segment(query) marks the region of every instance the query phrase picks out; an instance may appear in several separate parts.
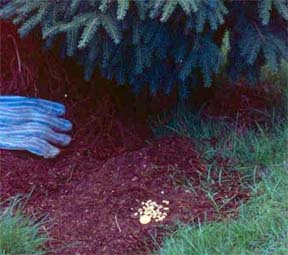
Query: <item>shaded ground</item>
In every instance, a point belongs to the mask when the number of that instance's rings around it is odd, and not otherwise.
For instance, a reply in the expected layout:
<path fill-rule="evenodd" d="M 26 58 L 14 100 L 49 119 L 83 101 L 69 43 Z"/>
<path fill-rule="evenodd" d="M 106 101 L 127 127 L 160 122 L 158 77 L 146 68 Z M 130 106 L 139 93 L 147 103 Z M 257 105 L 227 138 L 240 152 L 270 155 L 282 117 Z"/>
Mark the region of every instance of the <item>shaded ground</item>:
<path fill-rule="evenodd" d="M 51 55 L 36 50 L 37 44 L 33 45 L 31 39 L 20 44 L 13 31 L 17 43 L 21 62 L 15 60 L 15 49 L 8 52 L 8 46 L 2 48 L 1 57 L 7 54 L 5 59 L 11 59 L 12 63 L 5 61 L 0 69 L 12 71 L 1 76 L 1 93 L 6 94 L 13 94 L 37 96 L 62 102 L 68 107 L 67 117 L 74 123 L 72 135 L 73 139 L 72 145 L 64 149 L 58 158 L 51 160 L 44 160 L 23 152 L 15 152 L 1 151 L 0 166 L 0 192 L 2 199 L 18 193 L 27 193 L 33 190 L 31 198 L 27 207 L 27 211 L 34 214 L 49 214 L 53 222 L 50 234 L 54 240 L 47 245 L 54 250 L 53 254 L 66 255 L 71 254 L 96 254 L 149 254 L 149 249 L 155 245 L 153 239 L 160 241 L 161 237 L 167 233 L 165 226 L 171 226 L 175 220 L 191 221 L 205 218 L 211 220 L 234 216 L 240 203 L 250 196 L 241 184 L 241 178 L 238 172 L 232 170 L 224 171 L 220 183 L 217 174 L 212 172 L 214 183 L 207 187 L 206 182 L 207 172 L 206 163 L 196 150 L 192 140 L 169 137 L 153 141 L 145 119 L 139 117 L 142 113 L 134 109 L 133 101 L 128 107 L 110 94 L 101 93 L 92 86 L 83 83 L 80 77 L 68 77 L 64 70 L 69 70 L 69 62 L 67 66 Z M 144 200 L 152 199 L 160 203 L 164 199 L 170 201 L 170 211 L 164 222 L 142 225 L 134 214 Z M 181 186 L 188 178 L 193 185 L 194 191 L 185 190 Z M 207 189 L 214 194 L 214 200 L 219 206 L 218 210 L 207 194 Z M 27 74 L 19 73 L 19 65 L 23 66 L 25 62 Z M 29 49 L 35 53 L 33 57 L 26 53 Z M 18 79 L 25 80 L 21 84 Z M 66 244 L 70 247 L 63 248 Z M 28 80 L 30 85 L 26 87 Z"/>
<path fill-rule="evenodd" d="M 277 116 L 280 117 L 286 116 L 286 109 L 282 109 L 285 103 L 282 90 L 274 84 L 263 83 L 260 87 L 253 87 L 249 86 L 244 82 L 240 82 L 232 86 L 229 84 L 223 85 L 213 96 L 207 103 L 202 112 L 202 117 L 217 120 L 225 120 L 229 122 L 238 122 L 239 128 L 243 128 L 252 127 L 256 125 L 260 125 L 270 127 L 276 123 L 270 123 L 276 120 L 272 115 L 272 109 L 277 110 Z"/>

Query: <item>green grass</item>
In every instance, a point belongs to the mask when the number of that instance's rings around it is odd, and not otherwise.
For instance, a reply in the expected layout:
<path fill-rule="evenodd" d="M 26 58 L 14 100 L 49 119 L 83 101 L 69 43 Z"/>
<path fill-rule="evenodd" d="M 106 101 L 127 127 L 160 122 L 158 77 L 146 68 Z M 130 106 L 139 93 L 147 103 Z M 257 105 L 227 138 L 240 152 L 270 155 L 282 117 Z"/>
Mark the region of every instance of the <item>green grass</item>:
<path fill-rule="evenodd" d="M 262 255 L 266 254 L 281 255 L 287 254 L 288 248 L 288 205 L 287 201 L 288 191 L 288 176 L 282 167 L 276 167 L 273 175 L 254 188 L 254 197 L 246 204 L 241 207 L 239 218 L 232 220 L 224 220 L 220 222 L 207 223 L 195 225 L 180 225 L 175 233 L 170 237 L 166 239 L 157 254 L 162 255 L 215 255 L 219 254 L 252 255 Z"/>
<path fill-rule="evenodd" d="M 151 121 L 151 127 L 155 137 L 159 137 L 168 135 L 175 134 L 179 136 L 200 139 L 208 139 L 212 137 L 219 136 L 223 130 L 227 129 L 227 125 L 223 122 L 218 123 L 211 121 L 204 121 L 201 119 L 200 112 L 186 111 L 188 110 L 182 108 L 172 112 L 173 117 L 168 123 L 164 124 L 167 118 L 168 118 L 167 114 L 162 114 L 164 115 L 158 117 L 158 119 Z"/>
<path fill-rule="evenodd" d="M 275 125 L 272 130 L 266 130 L 260 126 L 241 132 L 237 131 L 237 123 L 226 123 L 225 121 L 205 120 L 202 119 L 199 112 L 194 112 L 181 109 L 177 112 L 173 112 L 174 116 L 168 123 L 164 124 L 168 115 L 164 115 L 151 123 L 152 129 L 156 137 L 160 137 L 173 134 L 179 136 L 193 138 L 199 151 L 203 152 L 203 157 L 209 161 L 213 160 L 216 155 L 232 158 L 234 162 L 234 167 L 246 174 L 252 173 L 251 168 L 262 166 L 266 166 L 280 162 L 286 155 L 286 148 L 288 140 L 288 135 L 287 120 L 282 120 L 280 124 L 278 117 L 275 115 Z M 208 140 L 216 137 L 218 140 L 216 146 L 212 147 Z"/>
<path fill-rule="evenodd" d="M 41 230 L 46 219 L 35 219 L 31 217 L 25 216 L 23 213 L 23 209 L 25 202 L 25 198 L 18 196 L 12 198 L 7 201 L 0 203 L 0 255 L 38 255 L 47 253 L 43 247 L 44 243 L 48 240 L 48 236 Z"/>
<path fill-rule="evenodd" d="M 233 158 L 233 166 L 247 176 L 252 177 L 253 182 L 251 187 L 253 196 L 247 203 L 241 206 L 239 216 L 235 219 L 229 219 L 218 222 L 206 222 L 199 224 L 184 225 L 180 224 L 175 232 L 164 240 L 162 246 L 154 253 L 160 255 L 224 255 L 228 254 L 239 255 L 265 255 L 288 255 L 288 205 L 287 201 L 288 193 L 288 147 L 288 128 L 287 121 L 275 124 L 272 130 L 268 131 L 258 126 L 258 129 L 250 130 L 244 133 L 240 133 L 235 129 L 223 122 L 203 121 L 197 113 L 181 111 L 173 120 L 164 125 L 161 119 L 154 126 L 154 133 L 158 136 L 174 133 L 180 136 L 194 138 L 197 142 L 197 146 L 203 153 L 203 157 L 213 164 L 213 160 L 216 155 Z M 216 147 L 212 147 L 204 140 L 216 136 L 221 137 Z M 255 176 L 260 172 L 263 181 L 257 182 Z"/>

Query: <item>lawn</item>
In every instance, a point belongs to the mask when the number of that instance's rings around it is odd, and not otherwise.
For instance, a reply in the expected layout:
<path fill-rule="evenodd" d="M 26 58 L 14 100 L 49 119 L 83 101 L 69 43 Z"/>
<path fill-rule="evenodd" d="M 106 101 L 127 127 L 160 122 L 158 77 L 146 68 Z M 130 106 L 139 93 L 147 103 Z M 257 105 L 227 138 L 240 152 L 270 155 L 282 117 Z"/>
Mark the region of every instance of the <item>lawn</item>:
<path fill-rule="evenodd" d="M 222 149 L 221 153 L 232 155 L 236 160 L 238 170 L 244 172 L 250 181 L 250 187 L 252 194 L 251 199 L 242 205 L 239 209 L 239 213 L 238 217 L 231 219 L 224 219 L 219 222 L 209 222 L 190 224 L 179 224 L 178 228 L 169 238 L 165 238 L 163 243 L 155 254 L 164 255 L 177 255 L 181 254 L 185 255 L 232 254 L 274 254 L 282 255 L 287 254 L 288 248 L 288 206 L 287 202 L 288 188 L 287 144 L 288 132 L 288 127 L 286 122 L 284 127 L 273 127 L 274 130 L 268 134 L 261 129 L 257 132 L 251 131 L 243 135 L 239 135 L 229 132 L 223 136 L 222 140 L 232 139 L 233 149 L 228 151 Z M 215 154 L 215 150 L 211 154 Z"/>

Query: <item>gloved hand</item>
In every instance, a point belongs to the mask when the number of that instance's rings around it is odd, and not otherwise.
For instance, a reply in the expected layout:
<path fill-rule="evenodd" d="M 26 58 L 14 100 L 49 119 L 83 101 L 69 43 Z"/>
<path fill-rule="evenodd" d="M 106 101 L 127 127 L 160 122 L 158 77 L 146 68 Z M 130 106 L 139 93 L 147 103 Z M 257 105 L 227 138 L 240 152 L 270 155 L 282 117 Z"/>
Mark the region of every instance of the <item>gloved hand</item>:
<path fill-rule="evenodd" d="M 51 144 L 65 146 L 69 144 L 71 140 L 70 136 L 60 133 L 70 131 L 72 128 L 72 123 L 69 121 L 59 117 L 65 113 L 65 106 L 59 103 L 41 99 L 16 96 L 0 96 L 0 149 L 17 150 L 25 150 L 45 158 L 53 158 L 59 154 L 60 150 Z"/>

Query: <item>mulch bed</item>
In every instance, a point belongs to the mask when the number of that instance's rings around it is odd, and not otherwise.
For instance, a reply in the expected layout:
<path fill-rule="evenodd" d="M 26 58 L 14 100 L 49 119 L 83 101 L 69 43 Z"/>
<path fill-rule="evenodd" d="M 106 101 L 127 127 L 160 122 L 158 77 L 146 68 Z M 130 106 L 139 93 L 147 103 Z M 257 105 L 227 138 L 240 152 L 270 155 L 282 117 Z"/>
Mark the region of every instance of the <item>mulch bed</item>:
<path fill-rule="evenodd" d="M 74 143 L 69 150 L 65 152 L 58 158 L 52 161 L 44 160 L 17 153 L 7 152 L 3 153 L 1 159 L 1 194 L 26 193 L 35 188 L 26 211 L 33 214 L 49 214 L 53 224 L 50 235 L 55 239 L 49 244 L 51 248 L 61 247 L 65 244 L 76 245 L 62 250 L 53 254 L 150 254 L 148 248 L 154 248 L 153 237 L 159 242 L 168 231 L 163 226 L 173 226 L 173 222 L 180 220 L 186 222 L 201 219 L 218 220 L 224 217 L 234 217 L 240 204 L 249 197 L 249 193 L 241 185 L 241 177 L 238 172 L 223 172 L 221 183 L 217 182 L 217 175 L 211 177 L 216 181 L 208 187 L 214 195 L 215 202 L 221 207 L 219 212 L 202 188 L 208 174 L 205 164 L 201 163 L 201 159 L 190 140 L 172 137 L 154 141 L 152 145 L 145 146 L 141 149 L 135 151 L 122 153 L 105 161 L 99 161 L 92 155 L 79 154 L 77 148 L 80 141 Z M 141 206 L 141 201 L 153 200 L 159 203 L 163 200 L 170 200 L 168 217 L 161 223 L 153 223 L 145 225 L 140 224 L 138 218 L 134 216 L 135 211 Z M 188 177 L 194 188 L 193 192 L 180 186 Z"/>
<path fill-rule="evenodd" d="M 1 68 L 7 74 L 1 76 L 1 91 L 5 94 L 12 94 L 36 96 L 63 102 L 68 107 L 67 117 L 73 122 L 72 143 L 69 147 L 63 149 L 59 157 L 51 160 L 45 160 L 24 152 L 1 151 L 0 166 L 0 194 L 2 199 L 20 193 L 24 194 L 33 191 L 26 208 L 27 212 L 35 215 L 48 214 L 51 219 L 52 225 L 47 224 L 52 241 L 46 245 L 53 250 L 52 254 L 66 255 L 71 254 L 88 255 L 123 254 L 150 254 L 152 250 L 170 230 L 168 226 L 173 226 L 175 221 L 219 220 L 225 217 L 234 217 L 240 204 L 249 198 L 249 191 L 241 184 L 241 177 L 238 172 L 224 167 L 220 180 L 217 172 L 211 172 L 212 183 L 206 185 L 208 170 L 200 152 L 196 150 L 193 140 L 174 137 L 168 137 L 157 140 L 151 139 L 151 134 L 145 119 L 141 119 L 132 107 L 119 106 L 111 94 L 98 94 L 96 87 L 82 82 L 81 78 L 65 73 L 72 68 L 51 54 L 41 51 L 39 41 L 29 37 L 20 43 L 14 27 L 5 23 L 7 31 L 3 35 L 11 34 L 15 40 L 23 69 L 27 73 L 19 73 L 19 59 L 15 58 L 15 48 L 3 47 L 1 51 L 1 57 L 6 56 Z M 170 209 L 167 218 L 159 223 L 140 224 L 139 219 L 135 214 L 142 202 L 150 199 L 159 203 L 163 200 L 168 200 Z M 193 190 L 187 190 L 182 186 L 188 179 L 193 186 Z M 213 196 L 214 202 L 207 195 L 207 189 Z M 2 46 L 9 41 L 2 37 Z M 29 86 L 25 86 L 29 80 Z"/>
<path fill-rule="evenodd" d="M 206 104 L 202 112 L 202 117 L 210 119 L 223 120 L 232 123 L 237 123 L 238 127 L 243 129 L 257 125 L 270 126 L 274 124 L 270 121 L 276 121 L 272 117 L 273 109 L 277 109 L 277 112 L 281 112 L 281 108 L 285 103 L 283 105 L 283 92 L 280 88 L 273 84 L 266 83 L 260 84 L 257 86 L 248 86 L 246 81 L 242 81 L 235 84 L 228 84 L 224 85 L 214 93 L 214 95 Z"/>

